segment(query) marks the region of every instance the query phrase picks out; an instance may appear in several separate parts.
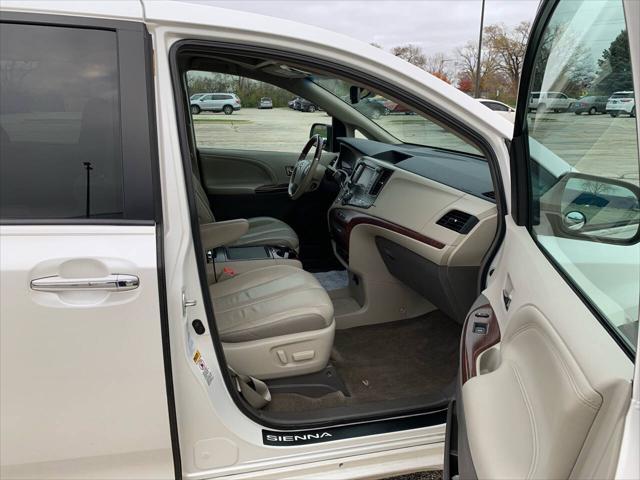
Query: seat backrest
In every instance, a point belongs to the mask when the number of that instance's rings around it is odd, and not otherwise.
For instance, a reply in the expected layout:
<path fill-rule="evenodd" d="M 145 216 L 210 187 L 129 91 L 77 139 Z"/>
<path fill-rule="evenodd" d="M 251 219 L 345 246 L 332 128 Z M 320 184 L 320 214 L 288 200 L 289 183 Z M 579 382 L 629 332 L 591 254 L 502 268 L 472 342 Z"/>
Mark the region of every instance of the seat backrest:
<path fill-rule="evenodd" d="M 192 173 L 192 182 L 194 187 L 196 204 L 197 211 L 199 223 L 202 224 L 211 223 L 215 222 L 215 218 L 209 204 L 208 198 L 206 193 L 199 179 Z"/>

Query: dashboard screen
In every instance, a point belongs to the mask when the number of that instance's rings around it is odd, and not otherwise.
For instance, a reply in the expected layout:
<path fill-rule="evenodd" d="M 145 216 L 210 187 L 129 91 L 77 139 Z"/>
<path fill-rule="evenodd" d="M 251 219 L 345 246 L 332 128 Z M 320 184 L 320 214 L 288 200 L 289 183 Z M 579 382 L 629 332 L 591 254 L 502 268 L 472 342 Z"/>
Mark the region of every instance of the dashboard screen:
<path fill-rule="evenodd" d="M 367 186 L 371 183 L 376 173 L 375 169 L 368 166 L 362 163 L 358 167 L 355 176 L 355 183 L 360 185 Z"/>

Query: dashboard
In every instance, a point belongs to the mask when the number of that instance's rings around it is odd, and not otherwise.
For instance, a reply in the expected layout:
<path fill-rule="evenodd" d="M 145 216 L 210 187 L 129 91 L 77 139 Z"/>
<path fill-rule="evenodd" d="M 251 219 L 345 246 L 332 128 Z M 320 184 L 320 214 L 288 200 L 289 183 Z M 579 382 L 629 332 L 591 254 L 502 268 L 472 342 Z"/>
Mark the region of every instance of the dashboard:
<path fill-rule="evenodd" d="M 370 161 L 363 162 L 374 170 L 381 165 L 385 163 L 392 165 L 397 169 L 413 173 L 489 201 L 495 202 L 492 180 L 488 164 L 485 159 L 474 155 L 421 146 L 403 144 L 395 145 L 363 139 L 357 139 L 349 137 L 339 137 L 340 151 L 335 167 L 345 172 L 349 177 L 352 183 L 367 184 L 376 173 L 368 169 L 364 170 L 357 170 L 362 158 L 370 157 Z M 383 172 L 377 171 L 378 175 Z"/>
<path fill-rule="evenodd" d="M 497 223 L 497 213 L 490 170 L 486 160 L 478 156 L 427 147 L 388 144 L 364 139 L 340 138 L 340 156 L 328 167 L 342 178 L 340 191 L 328 213 L 328 220 L 333 249 L 339 261 L 361 280 L 362 297 L 376 303 L 381 298 L 392 305 L 390 285 L 402 285 L 427 300 L 453 318 L 462 320 L 475 298 L 475 288 L 479 266 L 495 236 Z M 405 299 L 412 295 L 403 290 Z"/>

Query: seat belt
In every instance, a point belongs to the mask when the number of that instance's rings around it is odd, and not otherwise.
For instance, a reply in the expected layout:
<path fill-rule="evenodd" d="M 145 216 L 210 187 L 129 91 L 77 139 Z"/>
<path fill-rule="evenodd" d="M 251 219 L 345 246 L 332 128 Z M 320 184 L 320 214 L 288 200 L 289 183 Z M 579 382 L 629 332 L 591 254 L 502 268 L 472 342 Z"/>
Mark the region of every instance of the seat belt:
<path fill-rule="evenodd" d="M 265 382 L 248 375 L 239 374 L 232 367 L 228 366 L 229 371 L 232 377 L 235 381 L 237 390 L 250 405 L 256 409 L 260 409 L 267 405 L 271 400 L 271 394 Z"/>

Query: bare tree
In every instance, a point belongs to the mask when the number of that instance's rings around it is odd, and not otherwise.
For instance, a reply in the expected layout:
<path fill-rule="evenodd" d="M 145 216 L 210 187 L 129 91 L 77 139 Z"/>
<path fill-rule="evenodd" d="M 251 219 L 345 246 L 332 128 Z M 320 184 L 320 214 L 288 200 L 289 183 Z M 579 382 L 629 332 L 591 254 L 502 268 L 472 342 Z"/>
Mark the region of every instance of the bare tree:
<path fill-rule="evenodd" d="M 39 66 L 39 62 L 33 61 L 9 60 L 4 60 L 0 62 L 0 80 L 4 88 L 15 90 L 19 90 L 26 77 Z"/>
<path fill-rule="evenodd" d="M 517 93 L 518 86 L 525 54 L 530 27 L 530 22 L 522 22 L 510 30 L 503 24 L 496 24 L 487 26 L 484 30 L 485 41 L 487 48 L 493 51 L 498 61 L 497 66 L 497 71 L 501 73 L 508 82 L 506 86 L 510 93 L 514 98 Z"/>
<path fill-rule="evenodd" d="M 494 92 L 496 85 L 501 85 L 502 81 L 499 71 L 499 59 L 495 52 L 489 48 L 483 48 L 480 69 L 480 82 L 481 92 Z M 470 80 L 473 81 L 476 77 L 478 70 L 477 62 L 478 50 L 477 43 L 470 41 L 462 47 L 456 50 L 458 74 L 458 81 L 466 83 Z"/>
<path fill-rule="evenodd" d="M 589 51 L 575 34 L 562 23 L 547 30 L 541 40 L 536 61 L 541 67 L 534 70 L 532 82 L 532 90 L 561 91 L 572 96 L 581 96 L 588 90 L 596 77 L 595 71 L 597 64 L 593 59 Z"/>
<path fill-rule="evenodd" d="M 423 51 L 421 47 L 413 44 L 408 44 L 406 45 L 393 47 L 391 50 L 392 54 L 420 68 L 424 69 L 426 65 L 427 58 Z"/>
<path fill-rule="evenodd" d="M 447 57 L 445 53 L 439 52 L 426 57 L 424 69 L 430 73 L 450 83 L 456 74 L 453 68 L 452 69 L 453 60 Z"/>

